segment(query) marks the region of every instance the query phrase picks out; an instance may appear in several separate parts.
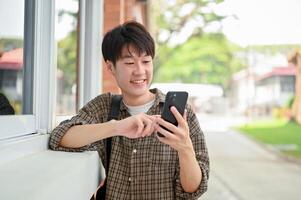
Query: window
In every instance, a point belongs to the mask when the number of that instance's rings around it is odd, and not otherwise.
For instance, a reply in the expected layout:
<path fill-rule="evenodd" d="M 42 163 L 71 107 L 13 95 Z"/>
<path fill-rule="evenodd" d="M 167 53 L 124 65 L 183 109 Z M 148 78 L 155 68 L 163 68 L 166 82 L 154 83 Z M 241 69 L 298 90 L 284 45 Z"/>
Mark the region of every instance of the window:
<path fill-rule="evenodd" d="M 19 115 L 24 114 L 32 114 L 32 91 L 32 84 L 26 84 L 26 82 L 30 81 L 33 71 L 31 65 L 26 65 L 23 58 L 25 41 L 24 34 L 24 12 L 25 8 L 24 1 L 16 0 L 8 1 L 0 0 L 0 27 L 2 27 L 0 30 L 0 90 L 1 100 L 0 115 L 11 115 L 15 114 Z"/>
<path fill-rule="evenodd" d="M 55 29 L 57 48 L 57 99 L 55 124 L 75 114 L 77 110 L 94 97 L 98 95 L 101 87 L 100 82 L 101 54 L 100 50 L 101 42 L 102 22 L 103 18 L 102 14 L 103 8 L 103 1 L 92 1 L 64 0 L 66 1 L 55 0 L 56 6 L 56 24 Z"/>
<path fill-rule="evenodd" d="M 55 0 L 55 36 L 57 47 L 57 84 L 56 115 L 63 116 L 70 115 L 74 115 L 77 109 L 78 95 L 77 89 L 78 71 L 78 24 L 79 0 Z"/>
<path fill-rule="evenodd" d="M 100 93 L 100 67 L 101 69 L 100 51 L 102 23 L 102 15 L 103 5 L 102 1 L 78 1 L 74 0 L 66 1 L 22 0 L 0 0 L 0 46 L 1 54 L 0 63 L 5 59 L 10 58 L 10 64 L 2 65 L 0 73 L 0 86 L 3 97 L 12 107 L 15 111 L 15 115 L 0 115 L 0 142 L 12 138 L 18 138 L 21 136 L 43 133 L 50 133 L 55 125 L 55 121 L 60 121 L 54 118 L 56 114 L 67 115 L 72 115 L 85 103 Z M 56 15 L 58 20 L 65 21 L 69 24 L 60 29 L 66 31 L 60 36 L 55 30 L 55 21 Z M 55 91 L 56 81 L 58 81 L 58 100 L 65 99 L 57 104 L 62 108 L 56 109 Z M 61 2 L 69 2 L 67 7 L 61 6 L 62 9 L 55 9 L 60 8 Z M 9 35 L 10 26 L 19 31 L 10 31 Z M 71 76 L 65 79 L 59 79 L 65 76 Z M 76 17 L 81 13 L 81 18 Z M 65 55 L 68 59 L 62 59 Z M 67 69 L 66 66 L 72 66 Z M 54 39 L 56 34 L 57 40 Z"/>
<path fill-rule="evenodd" d="M 54 70 L 52 70 L 53 62 L 53 46 L 54 40 L 52 39 L 53 31 L 52 19 L 54 16 L 52 13 L 53 2 L 49 1 L 31 0 L 14 0 L 10 1 L 0 0 L 0 30 L 1 70 L 0 77 L 1 99 L 5 106 L 7 112 L 12 108 L 13 112 L 0 116 L 0 140 L 35 134 L 41 132 L 47 132 L 51 125 L 52 96 L 54 96 L 52 92 L 51 84 L 54 84 L 53 78 Z"/>
<path fill-rule="evenodd" d="M 284 76 L 280 78 L 280 82 L 281 92 L 286 93 L 294 94 L 295 90 L 295 76 Z"/>
<path fill-rule="evenodd" d="M 29 13 L 33 10 L 33 0 L 12 0 L 10 1 L 0 0 L 0 83 L 0 125 L 1 129 L 0 134 L 0 140 L 7 138 L 15 137 L 21 135 L 31 134 L 36 132 L 35 118 L 33 115 L 33 76 L 34 72 L 32 59 L 33 55 L 31 43 L 34 34 L 30 34 L 33 23 L 33 15 Z"/>

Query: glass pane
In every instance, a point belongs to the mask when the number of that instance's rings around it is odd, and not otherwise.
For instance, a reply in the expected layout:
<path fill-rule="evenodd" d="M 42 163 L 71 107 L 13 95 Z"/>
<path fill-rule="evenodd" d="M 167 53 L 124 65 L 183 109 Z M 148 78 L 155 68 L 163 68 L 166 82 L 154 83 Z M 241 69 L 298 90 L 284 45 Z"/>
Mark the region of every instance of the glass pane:
<path fill-rule="evenodd" d="M 55 35 L 57 46 L 57 96 L 56 115 L 71 115 L 75 114 L 76 110 L 77 98 L 77 68 L 78 64 L 77 59 L 77 40 L 78 36 L 77 31 L 78 18 L 79 2 L 76 0 L 56 0 L 56 6 L 55 10 L 56 14 Z"/>
<path fill-rule="evenodd" d="M 0 115 L 25 114 L 24 111 L 28 114 L 32 113 L 31 108 L 29 109 L 24 108 L 24 102 L 25 96 L 23 96 L 23 87 L 25 79 L 24 74 L 25 69 L 23 58 L 24 30 L 24 1 L 20 0 L 0 0 L 0 69 Z M 30 108 L 32 106 L 29 104 Z"/>

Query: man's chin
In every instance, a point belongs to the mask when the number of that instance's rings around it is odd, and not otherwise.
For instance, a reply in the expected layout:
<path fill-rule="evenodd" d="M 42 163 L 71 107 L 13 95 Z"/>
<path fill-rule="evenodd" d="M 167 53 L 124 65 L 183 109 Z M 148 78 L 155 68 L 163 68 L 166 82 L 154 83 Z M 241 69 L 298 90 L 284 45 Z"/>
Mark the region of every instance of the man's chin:
<path fill-rule="evenodd" d="M 148 90 L 150 89 L 146 88 L 141 89 L 143 88 L 139 89 L 134 89 L 124 92 L 131 96 L 137 97 L 142 96 L 148 93 L 150 91 Z"/>

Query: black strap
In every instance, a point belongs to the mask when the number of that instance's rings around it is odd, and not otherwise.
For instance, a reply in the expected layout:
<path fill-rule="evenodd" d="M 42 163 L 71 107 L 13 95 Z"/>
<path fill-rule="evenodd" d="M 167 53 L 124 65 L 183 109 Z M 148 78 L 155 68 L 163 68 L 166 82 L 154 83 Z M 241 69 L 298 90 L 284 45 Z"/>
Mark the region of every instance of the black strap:
<path fill-rule="evenodd" d="M 113 119 L 118 120 L 119 113 L 120 107 L 120 103 L 122 99 L 122 96 L 120 95 L 113 95 L 112 98 L 110 113 L 109 113 L 107 121 L 109 121 Z M 106 164 L 107 162 L 106 170 L 106 174 L 108 174 L 110 161 L 111 151 L 112 142 L 112 138 L 110 137 L 111 138 L 107 138 L 106 143 Z"/>
<path fill-rule="evenodd" d="M 119 113 L 120 107 L 120 103 L 122 99 L 122 96 L 120 95 L 113 95 L 112 98 L 110 111 L 107 121 L 109 121 L 113 119 L 118 120 Z M 112 139 L 111 137 L 106 139 L 106 175 L 108 176 L 110 162 L 111 150 L 112 143 Z M 106 177 L 104 184 L 101 188 L 98 189 L 96 197 L 96 200 L 104 200 L 106 195 L 106 191 L 107 179 Z"/>

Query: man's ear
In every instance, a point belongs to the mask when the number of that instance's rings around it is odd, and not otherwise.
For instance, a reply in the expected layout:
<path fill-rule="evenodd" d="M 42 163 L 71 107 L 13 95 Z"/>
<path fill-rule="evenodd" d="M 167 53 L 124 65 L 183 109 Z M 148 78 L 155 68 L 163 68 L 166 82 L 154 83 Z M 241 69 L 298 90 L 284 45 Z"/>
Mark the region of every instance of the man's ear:
<path fill-rule="evenodd" d="M 110 61 L 108 60 L 104 63 L 106 63 L 107 70 L 113 75 L 115 74 L 115 69 L 114 64 Z"/>

